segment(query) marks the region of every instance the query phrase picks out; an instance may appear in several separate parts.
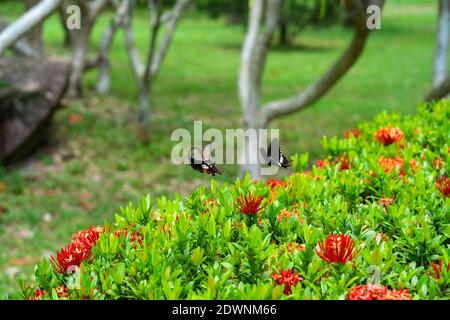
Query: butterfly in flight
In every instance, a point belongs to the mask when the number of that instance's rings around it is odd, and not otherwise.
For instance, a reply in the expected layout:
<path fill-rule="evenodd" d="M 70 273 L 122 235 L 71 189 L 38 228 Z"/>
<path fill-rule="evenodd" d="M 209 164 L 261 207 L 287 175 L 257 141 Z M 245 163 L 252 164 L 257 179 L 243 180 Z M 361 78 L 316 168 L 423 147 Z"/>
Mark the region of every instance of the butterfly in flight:
<path fill-rule="evenodd" d="M 265 160 L 268 161 L 267 165 L 269 166 L 276 165 L 285 168 L 285 169 L 289 167 L 291 163 L 291 161 L 282 153 L 278 139 L 273 139 L 267 151 L 267 154 L 264 154 L 265 149 L 261 149 L 261 152 Z M 272 155 L 272 150 L 276 152 Z M 273 150 L 272 148 L 272 144 L 273 146 Z"/>
<path fill-rule="evenodd" d="M 198 148 L 192 148 L 189 155 L 190 165 L 193 169 L 202 173 L 211 174 L 213 177 L 217 174 L 223 174 L 216 166 L 214 161 L 212 160 L 211 155 L 212 142 L 207 143 L 202 149 Z"/>

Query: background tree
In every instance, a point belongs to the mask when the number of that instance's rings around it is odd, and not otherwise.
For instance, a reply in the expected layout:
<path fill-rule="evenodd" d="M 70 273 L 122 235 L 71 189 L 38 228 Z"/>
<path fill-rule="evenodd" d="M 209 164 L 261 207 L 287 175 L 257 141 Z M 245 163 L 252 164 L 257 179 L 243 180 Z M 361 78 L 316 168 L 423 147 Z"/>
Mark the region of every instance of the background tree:
<path fill-rule="evenodd" d="M 366 14 L 362 3 L 358 0 L 348 0 L 343 2 L 344 8 L 352 18 L 354 31 L 354 35 L 346 50 L 330 68 L 316 81 L 303 90 L 292 96 L 284 99 L 269 102 L 260 106 L 262 79 L 267 55 L 271 39 L 278 23 L 282 6 L 282 0 L 254 0 L 250 8 L 247 32 L 241 54 L 241 63 L 238 84 L 240 101 L 243 112 L 244 124 L 246 128 L 258 129 L 267 128 L 269 122 L 277 118 L 305 109 L 329 91 L 354 64 L 362 53 L 365 46 L 369 31 L 366 25 Z M 259 146 L 257 139 L 250 139 L 244 150 L 240 151 L 240 163 L 251 163 L 241 165 L 241 173 L 249 172 L 254 179 L 259 177 L 259 165 L 255 165 L 258 161 L 259 152 L 254 152 Z M 380 2 L 373 0 L 373 4 Z"/>
<path fill-rule="evenodd" d="M 116 15 L 108 28 L 105 32 L 102 43 L 102 49 L 100 54 L 101 68 L 100 76 L 97 88 L 99 92 L 108 92 L 110 80 L 108 52 L 114 35 L 119 27 L 123 27 L 126 47 L 132 71 L 136 82 L 139 102 L 139 136 L 143 141 L 147 141 L 149 137 L 148 132 L 151 116 L 151 101 L 152 85 L 161 67 L 163 61 L 167 53 L 174 33 L 178 24 L 179 20 L 189 7 L 191 0 L 177 0 L 174 4 L 171 10 L 165 10 L 163 0 L 148 0 L 148 8 L 150 15 L 150 27 L 151 29 L 147 51 L 143 62 L 135 44 L 132 22 L 137 3 L 135 0 L 123 0 L 117 7 Z M 158 44 L 158 36 L 165 26 L 165 31 L 162 39 Z"/>
<path fill-rule="evenodd" d="M 439 0 L 438 11 L 438 16 L 436 34 L 436 49 L 433 67 L 433 71 L 432 88 L 425 99 L 427 101 L 437 100 L 444 97 L 450 93 L 450 81 L 448 69 L 448 57 L 450 33 L 450 0 Z"/>

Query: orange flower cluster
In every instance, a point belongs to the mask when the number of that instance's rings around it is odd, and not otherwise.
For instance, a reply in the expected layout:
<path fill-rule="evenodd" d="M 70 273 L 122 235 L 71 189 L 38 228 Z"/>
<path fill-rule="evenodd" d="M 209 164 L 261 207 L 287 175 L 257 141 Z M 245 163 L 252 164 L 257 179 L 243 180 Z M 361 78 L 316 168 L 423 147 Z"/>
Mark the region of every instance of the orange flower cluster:
<path fill-rule="evenodd" d="M 273 178 L 271 178 L 266 181 L 266 185 L 270 186 L 271 189 L 275 189 L 278 186 L 282 187 L 280 188 L 285 188 L 287 185 L 284 181 L 275 179 Z"/>
<path fill-rule="evenodd" d="M 399 157 L 392 158 L 388 158 L 380 157 L 378 161 L 378 165 L 384 168 L 386 173 L 390 172 L 398 168 L 400 169 L 400 175 L 404 175 L 403 171 L 403 167 L 404 161 Z"/>
<path fill-rule="evenodd" d="M 346 130 L 345 133 L 345 139 L 350 139 L 351 136 L 355 137 L 353 138 L 358 138 L 361 134 L 361 132 L 357 129 L 349 129 L 351 130 Z"/>
<path fill-rule="evenodd" d="M 302 251 L 306 250 L 306 246 L 303 244 L 299 244 L 295 242 L 290 242 L 292 243 L 288 243 L 287 248 L 288 252 L 291 253 L 295 252 Z"/>
<path fill-rule="evenodd" d="M 316 165 L 318 169 L 322 169 L 321 168 L 329 165 L 329 162 L 325 160 L 320 159 L 316 161 Z"/>
<path fill-rule="evenodd" d="M 300 277 L 300 275 L 294 272 L 290 269 L 288 270 L 284 270 L 279 273 L 275 273 L 271 275 L 271 278 L 275 280 L 275 282 L 279 285 L 284 285 L 284 294 L 289 295 L 292 291 L 292 287 L 296 286 L 300 280 L 304 280 L 304 279 Z"/>
<path fill-rule="evenodd" d="M 347 300 L 412 300 L 408 290 L 404 289 L 396 290 L 391 290 L 384 286 L 371 284 L 365 285 L 359 285 L 351 289 L 347 296 Z"/>
<path fill-rule="evenodd" d="M 387 128 L 382 128 L 378 130 L 374 133 L 375 140 L 381 143 L 385 146 L 391 145 L 392 143 L 397 142 L 404 138 L 404 134 L 399 128 L 389 127 L 385 127 Z"/>
<path fill-rule="evenodd" d="M 289 211 L 285 208 L 284 208 L 278 213 L 277 222 L 279 223 L 283 220 L 287 220 L 291 218 L 292 217 L 296 217 L 299 222 L 301 223 L 303 220 L 300 216 L 300 212 L 298 209 L 298 205 L 297 203 L 292 211 Z"/>
<path fill-rule="evenodd" d="M 443 168 L 445 164 L 442 158 L 438 156 L 437 158 L 432 161 L 432 165 L 435 169 L 439 170 Z"/>
<path fill-rule="evenodd" d="M 132 230 L 130 238 L 130 242 L 134 242 L 137 241 L 140 243 L 141 243 L 143 238 L 142 235 Z M 127 237 L 129 233 L 129 230 L 125 228 L 121 228 L 123 229 L 117 229 L 114 231 L 114 235 L 117 237 L 119 237 L 123 235 L 125 237 Z"/>
<path fill-rule="evenodd" d="M 394 196 L 392 196 L 392 198 L 385 197 L 383 194 L 382 197 L 380 199 L 381 204 L 383 205 L 386 211 L 388 211 L 388 206 L 392 204 L 393 204 L 394 200 Z"/>
<path fill-rule="evenodd" d="M 104 232 L 104 227 L 95 227 L 91 226 L 85 230 L 81 230 L 73 234 L 71 242 L 56 253 L 56 258 L 52 256 L 50 259 L 53 266 L 56 271 L 62 274 L 64 274 L 69 271 L 73 272 L 76 270 L 70 267 L 78 267 L 81 263 L 89 258 L 93 246 L 99 238 L 100 233 Z"/>

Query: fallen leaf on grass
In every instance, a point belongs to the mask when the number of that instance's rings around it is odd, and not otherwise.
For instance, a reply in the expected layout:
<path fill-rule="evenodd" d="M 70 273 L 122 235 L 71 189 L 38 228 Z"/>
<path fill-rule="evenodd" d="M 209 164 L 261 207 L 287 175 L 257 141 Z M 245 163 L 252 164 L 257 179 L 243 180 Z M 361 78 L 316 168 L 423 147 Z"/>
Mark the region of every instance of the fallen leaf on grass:
<path fill-rule="evenodd" d="M 80 206 L 87 211 L 89 211 L 95 208 L 96 207 L 95 204 L 85 201 L 81 200 L 80 199 L 79 204 Z"/>
<path fill-rule="evenodd" d="M 83 123 L 84 119 L 82 115 L 75 113 L 71 113 L 68 117 L 68 122 L 71 124 L 79 124 Z"/>
<path fill-rule="evenodd" d="M 4 191 L 6 188 L 6 186 L 4 182 L 0 181 L 0 193 Z"/>

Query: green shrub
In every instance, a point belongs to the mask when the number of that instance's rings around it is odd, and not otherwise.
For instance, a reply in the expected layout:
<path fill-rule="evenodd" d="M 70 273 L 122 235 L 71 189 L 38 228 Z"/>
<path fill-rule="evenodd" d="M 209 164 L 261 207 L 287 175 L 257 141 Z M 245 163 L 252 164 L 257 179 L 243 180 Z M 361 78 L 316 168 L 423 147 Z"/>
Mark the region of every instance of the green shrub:
<path fill-rule="evenodd" d="M 110 225 L 83 230 L 73 235 L 71 242 L 49 261 L 44 259 L 36 266 L 34 284 L 22 284 L 21 297 L 30 299 L 334 299 L 448 299 L 450 292 L 450 216 L 449 209 L 450 181 L 448 172 L 450 131 L 450 102 L 443 101 L 420 109 L 417 115 L 403 117 L 382 113 L 371 122 L 361 124 L 358 129 L 347 132 L 345 138 L 324 138 L 322 142 L 326 156 L 308 169 L 308 154 L 292 156 L 296 173 L 282 180 L 256 181 L 247 178 L 219 188 L 212 179 L 210 188 L 200 187 L 186 199 L 161 197 L 153 203 L 148 195 L 136 205 L 128 204 Z"/>

